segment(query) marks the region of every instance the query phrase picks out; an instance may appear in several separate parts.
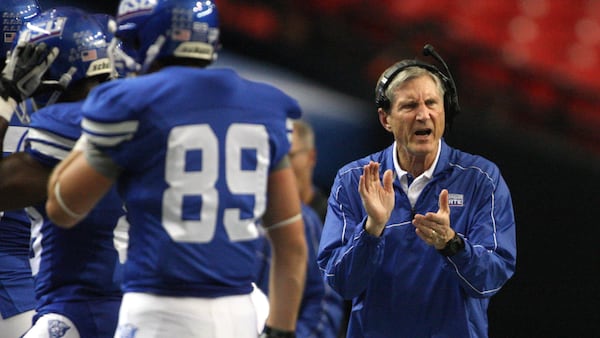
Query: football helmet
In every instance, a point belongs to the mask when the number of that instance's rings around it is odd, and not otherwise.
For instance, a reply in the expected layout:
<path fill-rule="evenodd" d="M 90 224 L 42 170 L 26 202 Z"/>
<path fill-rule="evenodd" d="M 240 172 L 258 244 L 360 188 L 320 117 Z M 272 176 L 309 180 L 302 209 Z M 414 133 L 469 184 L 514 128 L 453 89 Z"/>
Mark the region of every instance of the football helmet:
<path fill-rule="evenodd" d="M 219 39 L 219 29 L 218 10 L 213 0 L 121 0 L 118 8 L 116 37 L 122 41 L 121 50 L 135 61 L 134 69 L 129 70 L 133 72 L 145 73 L 153 61 L 166 57 L 189 58 L 204 60 L 211 62 L 215 60 L 220 46 Z"/>
<path fill-rule="evenodd" d="M 37 0 L 2 0 L 0 3 L 0 13 L 2 20 L 2 25 L 0 26 L 2 43 L 0 45 L 0 61 L 6 58 L 8 53 L 11 49 L 16 36 L 23 23 L 32 19 L 41 13 L 41 9 Z"/>
<path fill-rule="evenodd" d="M 116 19 L 111 15 L 104 13 L 95 13 L 91 15 L 96 18 L 102 27 L 104 32 L 106 36 L 106 40 L 109 44 L 114 37 L 114 34 L 116 30 Z"/>
<path fill-rule="evenodd" d="M 88 13 L 80 9 L 72 7 L 58 7 L 42 13 L 30 21 L 19 31 L 17 43 L 45 43 L 48 48 L 56 47 L 60 50 L 58 56 L 43 76 L 40 88 L 34 93 L 33 98 L 38 106 L 52 105 L 69 85 L 87 77 L 106 75 L 107 79 L 113 73 L 113 68 L 107 53 L 107 32 L 108 24 L 102 24 L 96 15 Z"/>
<path fill-rule="evenodd" d="M 120 52 L 120 42 L 115 38 L 114 34 L 116 31 L 116 19 L 111 15 L 103 13 L 97 13 L 93 15 L 99 22 L 103 28 L 106 34 L 106 40 L 108 44 L 107 49 L 107 54 L 111 62 L 113 67 L 113 71 L 110 77 L 115 78 L 122 77 L 116 68 L 115 59 L 116 59 L 115 54 Z"/>

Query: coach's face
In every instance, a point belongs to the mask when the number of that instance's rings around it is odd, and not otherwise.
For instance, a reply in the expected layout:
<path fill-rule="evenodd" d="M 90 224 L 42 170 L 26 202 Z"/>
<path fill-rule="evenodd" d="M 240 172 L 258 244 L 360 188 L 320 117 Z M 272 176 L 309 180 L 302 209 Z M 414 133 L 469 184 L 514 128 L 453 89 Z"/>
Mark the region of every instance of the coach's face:
<path fill-rule="evenodd" d="M 432 162 L 437 154 L 439 140 L 443 137 L 445 122 L 443 96 L 433 79 L 427 74 L 407 80 L 395 89 L 389 112 L 379 109 L 380 121 L 385 129 L 393 133 L 396 142 L 401 163 L 407 160 L 412 161 L 415 157 L 426 161 L 430 158 Z"/>

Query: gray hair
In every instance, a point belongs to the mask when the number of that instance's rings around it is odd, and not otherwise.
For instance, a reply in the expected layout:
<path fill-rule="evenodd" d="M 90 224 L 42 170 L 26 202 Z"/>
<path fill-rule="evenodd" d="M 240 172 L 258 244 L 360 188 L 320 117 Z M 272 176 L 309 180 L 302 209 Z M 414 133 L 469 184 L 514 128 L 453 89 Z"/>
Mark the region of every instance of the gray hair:
<path fill-rule="evenodd" d="M 395 76 L 390 84 L 387 88 L 384 94 L 389 100 L 391 105 L 395 101 L 397 88 L 402 85 L 406 82 L 415 78 L 423 76 L 429 76 L 435 83 L 438 90 L 440 94 L 440 97 L 444 98 L 445 88 L 441 80 L 438 76 L 426 69 L 421 67 L 415 66 L 410 66 L 403 70 Z"/>

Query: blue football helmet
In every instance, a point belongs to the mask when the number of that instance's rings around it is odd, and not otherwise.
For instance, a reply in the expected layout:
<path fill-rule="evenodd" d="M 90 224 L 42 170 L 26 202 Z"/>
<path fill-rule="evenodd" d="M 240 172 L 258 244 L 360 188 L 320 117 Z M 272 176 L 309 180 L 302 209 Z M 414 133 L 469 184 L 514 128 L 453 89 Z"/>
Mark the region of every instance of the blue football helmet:
<path fill-rule="evenodd" d="M 91 14 L 80 9 L 72 7 L 58 7 L 42 13 L 30 21 L 19 31 L 17 43 L 25 42 L 38 44 L 45 43 L 49 48 L 56 47 L 60 50 L 58 56 L 44 75 L 40 88 L 33 97 L 38 107 L 53 104 L 63 92 L 72 84 L 84 78 L 95 76 L 104 76 L 109 77 L 113 72 L 113 67 L 107 53 L 108 20 L 104 25 L 95 14 Z"/>
<path fill-rule="evenodd" d="M 116 31 L 116 19 L 111 15 L 103 13 L 95 13 L 94 16 L 99 22 L 102 26 L 106 34 L 106 40 L 108 44 L 107 49 L 107 54 L 112 64 L 113 68 L 113 72 L 110 77 L 113 78 L 117 78 L 122 77 L 116 68 L 115 60 L 116 58 L 115 53 L 120 53 L 120 47 L 121 43 L 115 38 L 114 34 Z"/>
<path fill-rule="evenodd" d="M 5 59 L 8 53 L 11 49 L 18 32 L 23 24 L 24 23 L 32 19 L 41 13 L 41 9 L 37 0 L 2 0 L 0 3 L 0 13 L 2 20 L 2 25 L 0 26 L 2 43 L 0 45 L 0 59 Z"/>
<path fill-rule="evenodd" d="M 206 0 L 121 0 L 118 8 L 116 37 L 122 41 L 121 50 L 135 62 L 134 69 L 130 69 L 130 72 L 145 73 L 153 61 L 168 57 L 200 59 L 210 62 L 215 60 L 220 46 L 219 39 L 219 24 L 217 7 L 213 1 Z"/>
<path fill-rule="evenodd" d="M 111 15 L 104 13 L 95 13 L 91 15 L 96 18 L 102 27 L 104 32 L 106 36 L 106 41 L 110 43 L 110 41 L 114 38 L 114 34 L 116 30 L 116 19 Z"/>
<path fill-rule="evenodd" d="M 107 41 L 109 44 L 107 48 L 108 57 L 110 58 L 113 65 L 114 71 L 111 77 L 114 78 L 121 78 L 134 75 L 136 75 L 128 71 L 129 68 L 134 69 L 135 67 L 135 61 L 126 54 L 124 52 L 122 48 L 122 42 L 117 38 L 115 38 L 115 34 L 117 27 L 116 19 L 110 15 L 102 13 L 93 14 L 100 22 L 106 30 L 107 34 Z"/>

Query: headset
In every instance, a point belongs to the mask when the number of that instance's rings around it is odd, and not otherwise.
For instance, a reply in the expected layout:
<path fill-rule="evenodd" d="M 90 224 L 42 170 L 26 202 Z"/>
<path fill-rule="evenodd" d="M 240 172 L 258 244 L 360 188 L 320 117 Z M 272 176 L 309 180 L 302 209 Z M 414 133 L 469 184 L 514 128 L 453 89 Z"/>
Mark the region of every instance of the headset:
<path fill-rule="evenodd" d="M 408 59 L 397 62 L 386 70 L 380 77 L 375 90 L 376 97 L 375 102 L 377 107 L 387 111 L 390 107 L 391 103 L 385 93 L 393 79 L 402 71 L 409 67 L 419 67 L 427 70 L 436 76 L 440 79 L 444 88 L 444 108 L 446 116 L 446 129 L 449 129 L 455 116 L 460 113 L 460 107 L 458 101 L 457 88 L 447 65 L 441 57 L 430 44 L 426 44 L 423 49 L 424 56 L 431 56 L 443 66 L 446 74 L 442 72 L 435 66 L 425 62 L 415 59 Z"/>

